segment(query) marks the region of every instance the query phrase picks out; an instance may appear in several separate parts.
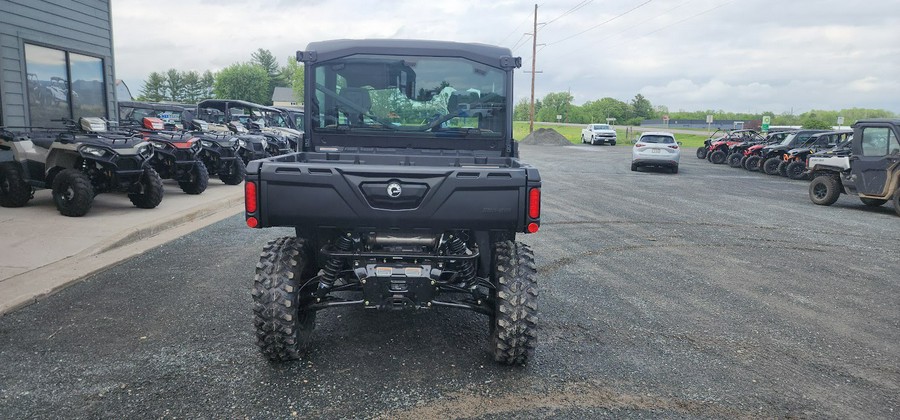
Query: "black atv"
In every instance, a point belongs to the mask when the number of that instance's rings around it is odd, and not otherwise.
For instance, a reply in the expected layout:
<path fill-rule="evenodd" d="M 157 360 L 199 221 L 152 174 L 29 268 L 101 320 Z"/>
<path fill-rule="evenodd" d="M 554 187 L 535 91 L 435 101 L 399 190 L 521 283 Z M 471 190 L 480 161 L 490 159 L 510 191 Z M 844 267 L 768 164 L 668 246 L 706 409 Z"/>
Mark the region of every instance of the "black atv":
<path fill-rule="evenodd" d="M 34 189 L 51 188 L 55 204 L 62 215 L 76 217 L 85 215 L 90 209 L 94 198 L 97 194 L 109 192 L 125 192 L 133 204 L 140 208 L 155 208 L 162 200 L 164 193 L 163 185 L 159 176 L 149 163 L 154 153 L 154 147 L 140 137 L 106 133 L 106 122 L 99 118 L 81 118 L 78 123 L 66 119 L 67 129 L 52 129 L 28 127 L 0 127 L 0 150 L 12 151 L 13 160 L 0 162 L 0 207 L 22 207 L 32 198 Z"/>
<path fill-rule="evenodd" d="M 162 119 L 154 117 L 143 117 L 140 126 L 135 126 L 136 121 L 125 121 L 126 125 L 121 128 L 128 134 L 140 135 L 155 148 L 155 152 L 149 163 L 155 169 L 162 179 L 172 179 L 178 182 L 180 188 L 187 194 L 201 194 L 207 188 L 209 175 L 208 171 L 200 156 L 202 149 L 201 141 L 189 133 L 173 131 L 162 131 L 165 125 Z"/>
<path fill-rule="evenodd" d="M 209 132 L 201 130 L 205 122 L 194 119 L 192 111 L 186 111 L 183 118 L 186 129 L 192 129 L 191 134 L 201 143 L 201 149 L 198 156 L 208 171 L 209 175 L 217 175 L 221 181 L 227 185 L 238 185 L 244 181 L 246 174 L 246 167 L 244 161 L 239 154 L 242 149 L 240 148 L 238 138 L 232 134 Z"/>

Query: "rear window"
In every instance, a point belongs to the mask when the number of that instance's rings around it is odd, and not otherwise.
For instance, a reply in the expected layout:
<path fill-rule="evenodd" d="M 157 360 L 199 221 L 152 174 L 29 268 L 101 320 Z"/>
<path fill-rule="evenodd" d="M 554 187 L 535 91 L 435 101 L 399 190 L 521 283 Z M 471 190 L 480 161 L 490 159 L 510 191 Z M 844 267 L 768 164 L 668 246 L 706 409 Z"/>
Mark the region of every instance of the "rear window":
<path fill-rule="evenodd" d="M 675 143 L 675 139 L 669 136 L 653 135 L 648 135 L 640 137 L 640 142 L 645 143 L 664 143 L 666 144 Z"/>

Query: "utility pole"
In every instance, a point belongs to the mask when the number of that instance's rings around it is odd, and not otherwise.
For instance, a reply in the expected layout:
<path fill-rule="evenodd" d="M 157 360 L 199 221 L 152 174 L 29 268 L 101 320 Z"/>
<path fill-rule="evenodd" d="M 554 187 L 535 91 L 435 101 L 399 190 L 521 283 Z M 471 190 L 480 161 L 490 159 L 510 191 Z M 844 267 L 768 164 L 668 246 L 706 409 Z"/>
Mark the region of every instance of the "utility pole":
<path fill-rule="evenodd" d="M 535 4 L 534 12 L 533 39 L 532 69 L 531 80 L 530 114 L 529 133 L 533 133 L 534 119 L 535 115 L 534 102 L 534 92 L 536 72 L 536 58 L 537 36 L 537 15 L 538 5 Z"/>

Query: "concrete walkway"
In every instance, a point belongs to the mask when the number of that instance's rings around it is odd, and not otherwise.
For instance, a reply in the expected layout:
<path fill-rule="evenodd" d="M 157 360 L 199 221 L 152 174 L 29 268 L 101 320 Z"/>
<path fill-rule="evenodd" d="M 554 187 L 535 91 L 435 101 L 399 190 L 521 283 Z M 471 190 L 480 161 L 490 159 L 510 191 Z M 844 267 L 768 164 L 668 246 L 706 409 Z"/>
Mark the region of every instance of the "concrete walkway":
<path fill-rule="evenodd" d="M 223 184 L 217 179 L 211 179 L 208 189 L 199 195 L 188 195 L 182 192 L 175 181 L 164 180 L 165 194 L 162 202 L 156 209 L 139 209 L 133 206 L 125 194 L 102 194 L 97 196 L 89 213 L 79 218 L 66 217 L 58 214 L 49 190 L 39 190 L 26 206 L 21 208 L 0 208 L 0 314 L 11 311 L 61 289 L 83 277 L 200 228 L 240 212 L 243 207 L 243 185 L 232 186 Z"/>

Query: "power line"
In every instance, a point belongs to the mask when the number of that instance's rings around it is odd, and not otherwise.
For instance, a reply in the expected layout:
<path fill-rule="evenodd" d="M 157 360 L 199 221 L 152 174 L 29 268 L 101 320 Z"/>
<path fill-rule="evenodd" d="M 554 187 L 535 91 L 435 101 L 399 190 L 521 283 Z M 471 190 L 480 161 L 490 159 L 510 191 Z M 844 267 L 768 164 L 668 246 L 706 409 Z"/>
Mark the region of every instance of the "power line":
<path fill-rule="evenodd" d="M 584 7 L 593 2 L 593 0 L 583 0 L 559 16 L 549 21 L 544 23 L 544 26 L 546 26 Z"/>
<path fill-rule="evenodd" d="M 629 28 L 619 32 L 612 34 L 606 36 L 599 39 L 595 40 L 597 42 L 604 41 L 624 34 L 630 32 L 634 31 L 634 27 L 639 27 L 644 24 L 653 20 L 661 17 L 694 1 L 695 0 L 687 0 L 671 8 L 666 10 L 660 14 L 644 20 Z"/>
<path fill-rule="evenodd" d="M 531 23 L 528 21 L 524 21 L 526 22 L 522 22 L 517 26 L 509 33 L 502 39 L 498 43 L 498 45 L 502 45 L 506 40 L 516 32 L 519 31 L 523 24 L 527 23 Z"/>
<path fill-rule="evenodd" d="M 548 43 L 547 45 L 554 45 L 581 35 L 587 32 L 597 28 L 626 15 L 637 9 L 646 5 L 653 0 L 648 0 L 628 10 L 605 21 L 600 23 L 580 32 L 565 38 L 561 39 L 557 41 Z"/>
<path fill-rule="evenodd" d="M 641 38 L 658 32 L 664 29 L 677 25 L 686 21 L 702 15 L 717 9 L 734 2 L 736 0 L 729 0 L 725 2 L 711 8 L 687 17 L 683 19 L 673 23 L 669 25 L 666 25 L 655 30 L 644 34 L 633 39 Z"/>

